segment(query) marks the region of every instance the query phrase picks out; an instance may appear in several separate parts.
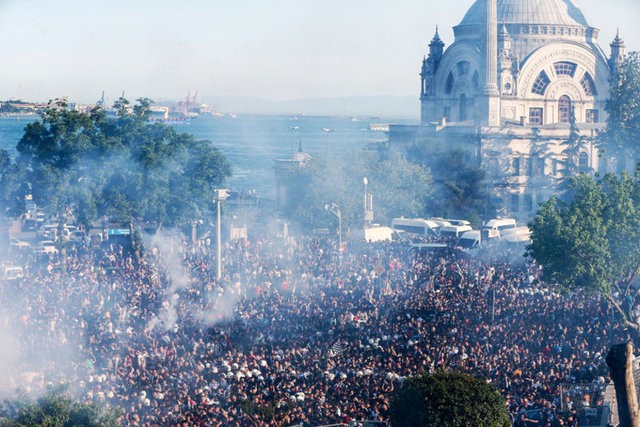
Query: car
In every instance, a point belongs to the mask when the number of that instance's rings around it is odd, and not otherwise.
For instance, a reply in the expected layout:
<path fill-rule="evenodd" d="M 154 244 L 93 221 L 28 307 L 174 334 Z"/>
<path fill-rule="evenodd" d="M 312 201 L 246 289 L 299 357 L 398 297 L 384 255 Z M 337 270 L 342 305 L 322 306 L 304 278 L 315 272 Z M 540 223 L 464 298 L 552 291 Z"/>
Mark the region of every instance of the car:
<path fill-rule="evenodd" d="M 30 244 L 27 242 L 22 241 L 16 238 L 12 237 L 11 239 L 10 237 L 10 244 L 12 248 L 22 249 L 29 248 Z"/>
<path fill-rule="evenodd" d="M 38 228 L 38 224 L 35 220 L 31 219 L 27 219 L 23 221 L 22 226 L 22 230 L 23 232 L 27 232 L 31 231 L 32 232 L 37 230 Z"/>
<path fill-rule="evenodd" d="M 39 242 L 37 247 L 35 251 L 38 253 L 47 254 L 57 254 L 58 250 L 53 241 L 49 240 L 44 240 Z"/>
<path fill-rule="evenodd" d="M 24 277 L 24 272 L 22 268 L 23 267 L 8 265 L 4 265 L 0 270 L 0 278 L 4 280 L 9 281 L 20 279 Z"/>

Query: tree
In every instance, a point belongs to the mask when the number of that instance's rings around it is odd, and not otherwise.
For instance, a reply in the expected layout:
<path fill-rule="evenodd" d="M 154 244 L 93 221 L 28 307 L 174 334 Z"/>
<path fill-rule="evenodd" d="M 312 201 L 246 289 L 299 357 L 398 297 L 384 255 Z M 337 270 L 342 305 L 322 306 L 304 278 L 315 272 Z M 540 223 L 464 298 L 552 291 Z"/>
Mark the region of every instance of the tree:
<path fill-rule="evenodd" d="M 375 153 L 360 153 L 351 155 L 348 163 L 341 163 L 325 158 L 312 159 L 305 168 L 300 170 L 291 178 L 297 182 L 297 191 L 291 199 L 291 206 L 287 209 L 292 217 L 307 226 L 329 226 L 336 221 L 323 207 L 328 203 L 334 203 L 340 207 L 344 227 L 362 227 L 364 207 L 364 187 L 363 178 L 368 177 L 368 192 L 373 194 L 375 221 L 381 223 L 389 223 L 393 217 L 403 216 L 420 216 L 424 214 L 430 189 L 431 179 L 427 171 L 417 164 L 401 159 L 386 159 Z"/>
<path fill-rule="evenodd" d="M 606 150 L 614 155 L 628 150 L 632 152 L 636 158 L 640 155 L 638 144 L 640 140 L 640 52 L 631 52 L 622 64 L 618 73 L 613 76 L 611 82 L 610 96 L 605 107 L 608 115 L 606 134 L 604 139 Z"/>
<path fill-rule="evenodd" d="M 530 226 L 532 233 L 532 241 L 526 252 L 543 267 L 542 278 L 546 283 L 555 285 L 562 290 L 569 291 L 581 289 L 591 293 L 597 293 L 607 300 L 629 326 L 640 331 L 640 325 L 637 319 L 632 318 L 631 308 L 635 306 L 640 295 L 640 288 L 632 286 L 640 268 L 640 248 L 637 244 L 640 239 L 640 183 L 637 178 L 624 173 L 619 177 L 610 174 L 599 180 L 582 174 L 572 179 L 571 186 L 572 197 L 570 202 L 563 202 L 554 198 L 543 204 Z"/>
<path fill-rule="evenodd" d="M 23 165 L 23 176 L 31 184 L 35 201 L 57 213 L 71 207 L 81 223 L 86 225 L 95 218 L 102 216 L 125 221 L 134 218 L 177 226 L 192 219 L 196 211 L 203 210 L 211 203 L 214 189 L 222 185 L 231 172 L 231 166 L 224 156 L 208 141 L 198 141 L 190 134 L 177 132 L 173 127 L 160 123 L 149 123 L 148 116 L 152 100 L 141 98 L 132 106 L 125 98 L 116 101 L 117 118 L 109 118 L 104 110 L 97 108 L 88 113 L 69 110 L 64 100 L 52 102 L 41 114 L 40 119 L 26 126 L 24 135 L 17 145 L 18 163 Z"/>
<path fill-rule="evenodd" d="M 497 388 L 483 380 L 460 373 L 439 372 L 431 375 L 423 374 L 407 378 L 396 392 L 391 403 L 390 418 L 391 426 L 414 427 L 509 427 L 511 424 L 505 401 Z"/>
<path fill-rule="evenodd" d="M 483 168 L 470 163 L 468 158 L 462 150 L 451 150 L 433 159 L 430 164 L 434 180 L 434 187 L 431 210 L 433 214 L 446 217 L 460 217 L 469 219 L 479 223 L 481 218 L 492 217 L 495 210 L 496 203 L 490 194 L 485 184 L 486 172 Z"/>
<path fill-rule="evenodd" d="M 36 401 L 22 400 L 12 404 L 20 408 L 14 416 L 0 420 L 0 427 L 48 427 L 52 426 L 59 427 L 113 427 L 120 426 L 118 410 L 112 409 L 107 409 L 95 404 L 82 404 L 73 400 L 65 389 L 53 389 Z"/>

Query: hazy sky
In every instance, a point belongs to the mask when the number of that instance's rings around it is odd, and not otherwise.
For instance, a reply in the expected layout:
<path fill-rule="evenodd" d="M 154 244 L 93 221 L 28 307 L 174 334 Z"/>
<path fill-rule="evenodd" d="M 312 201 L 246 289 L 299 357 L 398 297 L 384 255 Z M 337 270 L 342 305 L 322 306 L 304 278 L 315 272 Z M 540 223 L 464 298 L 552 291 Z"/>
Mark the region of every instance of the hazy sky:
<path fill-rule="evenodd" d="M 146 96 L 156 99 L 181 98 L 198 89 L 202 96 L 229 95 L 278 100 L 305 98 L 374 95 L 416 95 L 419 87 L 418 76 L 420 62 L 437 24 L 445 42 L 449 44 L 453 38 L 451 27 L 459 23 L 474 0 L 0 0 L 0 34 L 3 63 L 0 69 L 0 99 L 15 98 L 42 100 L 64 96 L 83 102 L 94 102 L 104 89 L 111 100 L 124 90 L 129 99 Z M 600 44 L 608 54 L 608 46 L 618 26 L 629 50 L 640 50 L 640 0 L 575 0 L 591 24 L 601 29 Z"/>

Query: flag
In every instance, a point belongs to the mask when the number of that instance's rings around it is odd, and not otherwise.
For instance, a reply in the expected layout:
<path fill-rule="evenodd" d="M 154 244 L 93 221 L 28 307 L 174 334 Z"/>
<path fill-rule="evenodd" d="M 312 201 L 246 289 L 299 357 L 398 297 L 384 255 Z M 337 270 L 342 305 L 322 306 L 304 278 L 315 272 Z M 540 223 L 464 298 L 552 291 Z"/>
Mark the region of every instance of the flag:
<path fill-rule="evenodd" d="M 341 355 L 344 351 L 344 349 L 340 341 L 336 341 L 331 347 L 329 351 L 329 357 L 336 357 Z"/>

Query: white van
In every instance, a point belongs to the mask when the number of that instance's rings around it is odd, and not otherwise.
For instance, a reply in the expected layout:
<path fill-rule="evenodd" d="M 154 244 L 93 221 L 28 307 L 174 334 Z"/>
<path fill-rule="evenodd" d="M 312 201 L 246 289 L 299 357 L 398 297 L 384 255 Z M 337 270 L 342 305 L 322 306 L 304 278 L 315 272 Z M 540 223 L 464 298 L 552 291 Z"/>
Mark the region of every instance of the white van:
<path fill-rule="evenodd" d="M 445 226 L 440 229 L 440 236 L 444 238 L 459 238 L 464 232 L 472 231 L 472 227 L 469 225 L 453 225 L 449 226 Z"/>
<path fill-rule="evenodd" d="M 472 249 L 481 246 L 481 230 L 471 230 L 462 234 L 456 245 L 464 250 Z"/>
<path fill-rule="evenodd" d="M 358 230 L 355 233 L 356 236 L 367 242 L 381 242 L 386 241 L 391 242 L 393 239 L 394 230 L 389 227 L 377 225 L 373 225 L 364 229 Z"/>
<path fill-rule="evenodd" d="M 509 233 L 508 230 L 516 228 L 516 220 L 511 218 L 496 218 L 487 222 L 482 228 L 483 232 L 484 232 L 483 237 L 488 238 L 499 238 L 504 235 Z"/>
<path fill-rule="evenodd" d="M 391 228 L 395 231 L 400 231 L 421 236 L 434 236 L 439 234 L 440 225 L 433 221 L 420 218 L 411 219 L 407 218 L 393 218 Z"/>
<path fill-rule="evenodd" d="M 470 226 L 471 224 L 470 222 L 466 220 L 454 219 L 448 219 L 437 217 L 433 218 L 430 218 L 431 221 L 443 223 L 447 223 L 454 226 Z"/>

